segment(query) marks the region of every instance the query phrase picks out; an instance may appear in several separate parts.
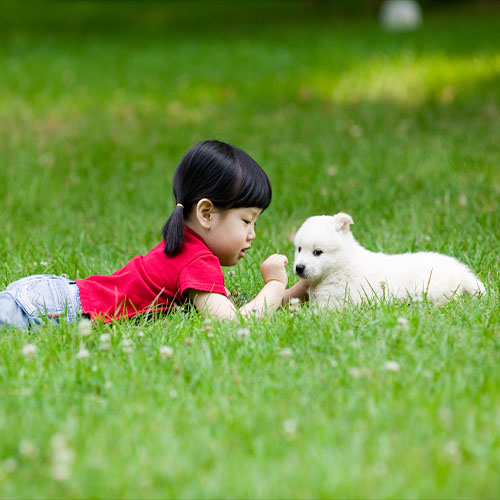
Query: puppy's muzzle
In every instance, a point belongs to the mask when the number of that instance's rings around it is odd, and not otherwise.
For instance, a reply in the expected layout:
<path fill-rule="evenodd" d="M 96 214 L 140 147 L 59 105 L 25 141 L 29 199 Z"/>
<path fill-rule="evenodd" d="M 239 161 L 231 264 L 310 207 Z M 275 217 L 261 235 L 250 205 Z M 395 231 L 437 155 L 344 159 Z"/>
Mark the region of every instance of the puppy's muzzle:
<path fill-rule="evenodd" d="M 298 276 L 303 277 L 304 277 L 305 267 L 305 265 L 301 264 L 297 264 L 295 267 L 295 272 Z"/>

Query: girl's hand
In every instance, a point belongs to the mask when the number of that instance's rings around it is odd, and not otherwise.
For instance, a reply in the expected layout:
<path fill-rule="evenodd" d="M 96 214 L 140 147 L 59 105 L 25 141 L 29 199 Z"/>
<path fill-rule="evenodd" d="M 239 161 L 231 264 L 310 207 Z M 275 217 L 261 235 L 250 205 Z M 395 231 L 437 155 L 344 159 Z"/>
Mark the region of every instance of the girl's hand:
<path fill-rule="evenodd" d="M 309 293 L 308 293 L 310 285 L 308 281 L 301 279 L 291 287 L 285 291 L 283 301 L 285 305 L 293 298 L 299 299 L 301 302 L 305 302 L 309 300 Z"/>
<path fill-rule="evenodd" d="M 285 268 L 288 262 L 288 260 L 286 256 L 279 254 L 273 254 L 264 261 L 261 265 L 261 271 L 264 281 L 266 284 L 271 281 L 277 281 L 281 283 L 286 286 L 288 281 L 288 277 Z"/>

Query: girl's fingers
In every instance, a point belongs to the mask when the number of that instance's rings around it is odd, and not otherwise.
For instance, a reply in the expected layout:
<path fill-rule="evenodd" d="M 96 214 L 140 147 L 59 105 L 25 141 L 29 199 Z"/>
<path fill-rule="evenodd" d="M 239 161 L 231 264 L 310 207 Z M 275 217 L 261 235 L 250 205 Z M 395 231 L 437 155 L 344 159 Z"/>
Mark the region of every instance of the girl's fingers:
<path fill-rule="evenodd" d="M 273 254 L 267 258 L 265 262 L 281 261 L 285 267 L 288 263 L 288 260 L 286 256 L 285 255 L 276 253 L 277 254 Z"/>
<path fill-rule="evenodd" d="M 288 260 L 286 256 L 282 254 L 275 254 L 273 255 L 277 258 L 283 259 L 284 263 L 284 265 L 287 265 L 288 264 Z"/>

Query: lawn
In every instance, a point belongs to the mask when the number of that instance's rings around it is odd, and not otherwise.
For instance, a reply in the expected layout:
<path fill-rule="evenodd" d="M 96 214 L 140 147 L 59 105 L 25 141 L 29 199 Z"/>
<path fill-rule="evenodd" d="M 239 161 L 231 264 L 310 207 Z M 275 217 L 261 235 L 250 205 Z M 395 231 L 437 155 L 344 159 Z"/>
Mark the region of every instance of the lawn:
<path fill-rule="evenodd" d="M 66 274 L 72 278 L 113 272 L 138 253 L 144 254 L 161 240 L 161 227 L 174 207 L 170 184 L 178 161 L 191 145 L 207 137 L 228 141 L 248 151 L 268 173 L 274 189 L 272 206 L 260 217 L 253 249 L 237 267 L 225 269 L 226 282 L 239 304 L 255 295 L 263 284 L 258 265 L 276 250 L 293 259 L 292 234 L 308 215 L 348 212 L 354 219 L 353 234 L 367 249 L 392 253 L 423 249 L 446 253 L 466 262 L 485 283 L 488 293 L 480 299 L 464 297 L 439 308 L 430 304 L 379 303 L 327 312 L 304 306 L 297 313 L 286 309 L 257 321 L 208 323 L 193 310 L 178 310 L 157 320 L 94 325 L 90 335 L 83 336 L 76 325 L 44 326 L 33 332 L 2 331 L 0 337 L 0 498 L 495 498 L 500 493 L 500 259 L 500 8 L 482 4 L 425 11 L 422 29 L 405 33 L 384 32 L 370 13 L 340 13 L 324 2 L 241 3 L 139 2 L 2 2 L 0 10 L 0 288 L 25 275 L 40 273 Z M 23 349 L 28 343 L 37 347 L 29 356 Z M 297 281 L 289 264 L 289 284 Z"/>

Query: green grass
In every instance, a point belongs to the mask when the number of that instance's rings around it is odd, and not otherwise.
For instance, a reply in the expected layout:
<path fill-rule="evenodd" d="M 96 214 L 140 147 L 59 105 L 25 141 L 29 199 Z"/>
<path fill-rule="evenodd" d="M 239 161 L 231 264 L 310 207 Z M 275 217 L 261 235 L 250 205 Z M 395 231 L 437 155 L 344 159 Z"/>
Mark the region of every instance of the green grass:
<path fill-rule="evenodd" d="M 295 315 L 286 310 L 244 325 L 213 322 L 208 332 L 202 317 L 191 311 L 177 311 L 156 321 L 95 326 L 90 337 L 82 338 L 76 326 L 45 326 L 31 333 L 4 330 L 0 337 L 0 498 L 494 498 L 500 490 L 500 314 L 499 310 L 500 186 L 500 10 L 482 7 L 426 12 L 424 28 L 412 33 L 385 33 L 367 14 L 349 18 L 320 3 L 203 4 L 94 2 L 29 3 L 3 2 L 0 23 L 0 286 L 33 273 L 65 273 L 74 278 L 115 271 L 137 253 L 145 253 L 159 241 L 161 227 L 172 209 L 171 178 L 181 155 L 196 141 L 215 137 L 245 148 L 268 172 L 274 188 L 273 204 L 259 219 L 258 238 L 247 258 L 227 276 L 227 283 L 243 300 L 253 297 L 262 285 L 258 264 L 277 250 L 294 258 L 289 235 L 310 215 L 346 211 L 354 217 L 353 234 L 367 249 L 388 251 L 433 250 L 450 254 L 469 264 L 487 285 L 488 294 L 480 300 L 465 297 L 439 308 L 429 304 L 373 304 L 338 312 L 316 312 L 306 306 Z M 162 360 L 158 349 L 165 344 L 174 348 L 173 358 Z M 38 346 L 33 360 L 20 352 L 27 342 Z M 111 350 L 101 349 L 102 333 L 111 334 Z M 133 353 L 123 353 L 123 339 L 132 339 Z M 400 371 L 387 370 L 385 361 L 397 361 Z M 248 339 L 237 334 L 242 325 L 251 329 Z M 89 350 L 89 358 L 76 358 L 81 346 Z M 296 281 L 289 265 L 290 284 Z"/>

